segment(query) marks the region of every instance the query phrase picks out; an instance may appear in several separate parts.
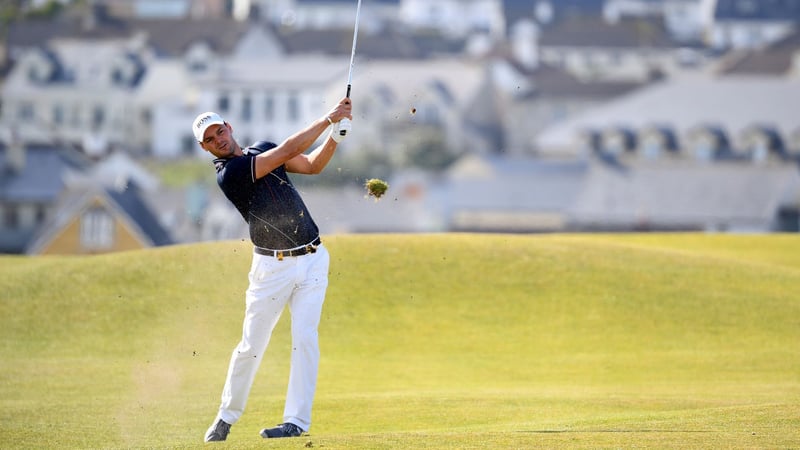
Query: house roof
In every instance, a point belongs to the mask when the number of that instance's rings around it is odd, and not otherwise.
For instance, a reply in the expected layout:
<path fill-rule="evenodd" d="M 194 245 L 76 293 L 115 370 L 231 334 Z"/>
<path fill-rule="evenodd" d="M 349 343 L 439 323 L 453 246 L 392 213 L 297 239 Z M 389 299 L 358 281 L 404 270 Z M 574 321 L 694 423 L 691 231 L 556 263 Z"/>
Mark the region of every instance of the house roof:
<path fill-rule="evenodd" d="M 465 209 L 469 210 L 558 212 L 563 211 L 572 203 L 583 187 L 583 181 L 588 173 L 588 163 L 579 160 L 564 161 L 544 160 L 528 158 L 511 158 L 487 156 L 470 156 L 455 165 L 448 171 L 449 191 L 448 196 L 452 210 Z"/>
<path fill-rule="evenodd" d="M 555 21 L 571 18 L 580 15 L 600 15 L 602 11 L 605 0 L 551 0 Z M 533 19 L 534 9 L 537 0 L 502 0 L 507 25 L 513 24 L 517 20 L 524 18 Z"/>
<path fill-rule="evenodd" d="M 439 53 L 449 54 L 461 52 L 465 43 L 460 40 L 454 40 L 441 36 L 418 34 L 411 34 L 390 29 L 383 30 L 379 33 L 365 34 L 359 34 L 357 55 L 361 57 L 391 59 L 413 59 L 424 58 Z M 353 29 L 308 29 L 298 30 L 290 29 L 277 31 L 281 40 L 289 53 L 299 53 L 320 52 L 329 54 L 349 56 L 352 49 Z"/>
<path fill-rule="evenodd" d="M 316 54 L 317 55 L 302 55 L 276 60 L 233 60 L 226 65 L 223 80 L 227 82 L 234 81 L 241 83 L 255 83 L 261 85 L 307 86 L 316 85 L 326 85 L 332 81 L 338 79 L 345 80 L 349 60 Z M 318 70 L 325 66 L 328 70 Z"/>
<path fill-rule="evenodd" d="M 354 94 L 382 95 L 383 100 L 390 102 L 388 114 L 405 113 L 426 93 L 435 92 L 445 99 L 456 109 L 464 107 L 472 99 L 483 79 L 484 68 L 480 64 L 454 59 L 422 60 L 412 65 L 400 60 L 389 60 L 371 61 L 355 68 L 353 85 L 358 87 Z"/>
<path fill-rule="evenodd" d="M 105 194 L 114 201 L 114 204 L 126 215 L 126 219 L 136 226 L 143 235 L 155 246 L 168 245 L 174 242 L 167 231 L 160 223 L 149 206 L 145 202 L 141 191 L 135 184 L 131 183 L 124 189 L 105 188 Z"/>
<path fill-rule="evenodd" d="M 228 54 L 232 52 L 240 39 L 246 32 L 252 23 L 223 18 L 205 18 L 207 19 L 183 20 L 153 19 L 149 20 L 134 20 L 128 25 L 131 29 L 146 33 L 148 41 L 156 50 L 158 54 L 173 56 L 179 56 L 192 44 L 199 41 L 206 42 L 216 52 L 220 54 Z"/>
<path fill-rule="evenodd" d="M 8 147 L 4 144 L 0 144 L 0 170 L 4 170 L 0 179 L 0 201 L 11 202 L 43 202 L 48 203 L 55 200 L 64 187 L 64 177 L 67 172 L 72 171 L 81 172 L 87 169 L 88 163 L 83 156 L 71 150 L 56 148 L 49 146 L 28 146 L 24 149 L 25 155 L 25 164 L 20 172 L 8 172 Z"/>
<path fill-rule="evenodd" d="M 301 4 L 309 4 L 328 3 L 326 4 L 335 3 L 346 3 L 351 4 L 353 0 L 295 0 L 296 3 Z M 372 3 L 379 3 L 391 5 L 399 5 L 400 0 L 368 0 Z"/>
<path fill-rule="evenodd" d="M 98 39 L 128 39 L 142 32 L 158 55 L 178 56 L 183 53 L 190 44 L 199 41 L 206 41 L 211 48 L 219 53 L 230 53 L 251 24 L 226 18 L 210 18 L 191 20 L 149 19 L 122 19 L 106 17 L 98 20 L 94 26 L 88 28 L 75 18 L 63 18 L 59 20 L 38 20 L 34 19 L 12 22 L 8 29 L 7 42 L 9 49 L 40 46 L 55 38 Z"/>
<path fill-rule="evenodd" d="M 51 221 L 42 226 L 27 248 L 27 254 L 36 254 L 46 247 L 51 240 L 73 220 L 91 205 L 95 198 L 104 199 L 103 203 L 114 213 L 117 219 L 123 221 L 128 227 L 145 245 L 160 246 L 174 243 L 173 239 L 160 223 L 143 198 L 142 191 L 133 183 L 129 183 L 123 188 L 108 187 L 99 185 L 81 185 L 65 192 L 59 200 L 56 210 Z"/>
<path fill-rule="evenodd" d="M 718 125 L 734 138 L 746 129 L 757 123 L 768 124 L 787 136 L 800 127 L 800 120 L 796 114 L 796 105 L 800 103 L 800 83 L 796 80 L 768 77 L 731 77 L 713 78 L 702 76 L 673 79 L 653 84 L 563 121 L 544 130 L 535 140 L 537 146 L 544 152 L 561 150 L 571 147 L 576 136 L 583 130 L 624 126 L 628 128 L 639 129 L 656 124 L 661 124 L 673 129 L 680 137 L 697 127 L 707 125 Z"/>
<path fill-rule="evenodd" d="M 641 47 L 675 47 L 669 36 L 669 34 L 661 21 L 640 18 L 622 19 L 615 23 L 609 23 L 600 16 L 582 16 L 568 19 L 544 30 L 541 36 L 540 43 L 541 47 L 556 46 L 579 47 L 613 47 L 618 48 Z"/>
<path fill-rule="evenodd" d="M 771 224 L 783 203 L 800 193 L 800 174 L 794 166 L 765 166 L 721 163 L 713 164 L 696 164 L 691 161 L 673 164 L 643 165 L 624 172 L 596 164 L 584 183 L 586 187 L 577 198 L 569 213 L 580 223 L 604 226 L 630 226 L 689 227 L 703 229 L 710 225 L 725 224 L 737 227 L 761 227 Z"/>
<path fill-rule="evenodd" d="M 546 65 L 542 65 L 531 74 L 533 89 L 525 95 L 525 98 L 573 98 L 584 99 L 588 98 L 599 99 L 613 98 L 630 92 L 643 86 L 643 83 L 633 82 L 607 81 L 584 81 L 580 80 L 564 70 Z"/>
<path fill-rule="evenodd" d="M 757 20 L 794 21 L 800 21 L 800 1 L 796 0 L 717 0 L 714 13 L 716 19 L 731 20 L 739 20 L 752 21 Z"/>
<path fill-rule="evenodd" d="M 728 75 L 760 74 L 761 75 L 785 75 L 792 69 L 794 56 L 797 51 L 800 50 L 800 32 L 795 31 L 779 41 L 772 44 L 766 48 L 748 51 L 721 68 L 720 73 Z"/>

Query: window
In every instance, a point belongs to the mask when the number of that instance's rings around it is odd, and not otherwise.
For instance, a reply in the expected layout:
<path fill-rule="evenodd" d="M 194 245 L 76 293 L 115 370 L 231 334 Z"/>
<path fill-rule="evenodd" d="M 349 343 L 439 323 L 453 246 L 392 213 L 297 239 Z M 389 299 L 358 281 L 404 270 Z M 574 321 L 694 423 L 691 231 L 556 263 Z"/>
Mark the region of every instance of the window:
<path fill-rule="evenodd" d="M 62 105 L 58 104 L 53 106 L 53 123 L 56 125 L 62 125 L 64 122 L 64 109 Z"/>
<path fill-rule="evenodd" d="M 622 155 L 624 152 L 624 144 L 622 138 L 619 134 L 612 134 L 606 138 L 605 149 L 609 154 L 614 155 Z"/>
<path fill-rule="evenodd" d="M 441 123 L 441 118 L 440 109 L 436 105 L 432 104 L 424 104 L 419 107 L 416 116 L 418 120 L 422 123 L 434 125 Z"/>
<path fill-rule="evenodd" d="M 98 105 L 94 107 L 92 114 L 92 124 L 94 127 L 98 127 L 102 126 L 105 120 L 105 113 L 102 107 Z"/>
<path fill-rule="evenodd" d="M 191 61 L 189 64 L 189 71 L 193 73 L 198 74 L 205 72 L 208 68 L 207 64 L 205 62 L 201 61 Z"/>
<path fill-rule="evenodd" d="M 703 162 L 707 162 L 713 160 L 714 151 L 713 144 L 709 138 L 700 138 L 695 144 L 693 149 L 693 153 L 695 160 Z"/>
<path fill-rule="evenodd" d="M 2 224 L 4 228 L 10 229 L 14 229 L 18 228 L 19 224 L 19 214 L 17 206 L 13 204 L 7 204 L 4 209 L 3 220 Z"/>
<path fill-rule="evenodd" d="M 221 93 L 218 99 L 218 108 L 219 112 L 224 114 L 228 112 L 230 107 L 230 99 L 228 94 L 226 93 Z"/>
<path fill-rule="evenodd" d="M 250 122 L 252 118 L 252 102 L 249 94 L 245 93 L 243 95 L 241 109 L 241 117 L 244 122 Z"/>
<path fill-rule="evenodd" d="M 112 217 L 104 208 L 95 207 L 88 210 L 82 215 L 80 223 L 80 241 L 82 246 L 87 249 L 109 249 L 113 245 L 114 235 L 114 225 Z"/>
<path fill-rule="evenodd" d="M 19 106 L 18 115 L 19 119 L 25 121 L 31 121 L 35 118 L 34 105 L 30 102 L 22 102 Z"/>
<path fill-rule="evenodd" d="M 265 99 L 264 105 L 264 109 L 265 119 L 268 121 L 273 121 L 275 118 L 275 103 L 273 95 L 271 93 L 267 93 Z"/>
<path fill-rule="evenodd" d="M 300 116 L 299 106 L 299 102 L 298 97 L 296 93 L 291 93 L 287 101 L 287 109 L 288 119 L 291 121 L 298 121 Z"/>
<path fill-rule="evenodd" d="M 72 109 L 70 119 L 70 124 L 73 126 L 80 126 L 81 124 L 81 112 L 80 105 L 76 104 L 72 106 Z"/>
<path fill-rule="evenodd" d="M 152 114 L 150 109 L 142 109 L 140 113 L 140 119 L 142 124 L 151 124 Z"/>
<path fill-rule="evenodd" d="M 124 84 L 125 81 L 124 76 L 122 69 L 117 67 L 112 70 L 112 76 L 111 74 L 113 84 L 118 85 Z"/>
<path fill-rule="evenodd" d="M 183 155 L 190 156 L 195 153 L 199 149 L 198 144 L 196 140 L 193 135 L 185 134 L 181 140 L 181 152 Z"/>
<path fill-rule="evenodd" d="M 47 216 L 47 209 L 46 205 L 42 204 L 38 204 L 37 206 L 36 204 L 35 215 L 35 221 L 36 225 L 40 225 L 41 224 L 46 220 Z"/>
<path fill-rule="evenodd" d="M 662 153 L 663 147 L 662 139 L 658 136 L 650 134 L 643 138 L 642 147 L 642 155 L 645 159 L 652 160 L 658 159 Z"/>

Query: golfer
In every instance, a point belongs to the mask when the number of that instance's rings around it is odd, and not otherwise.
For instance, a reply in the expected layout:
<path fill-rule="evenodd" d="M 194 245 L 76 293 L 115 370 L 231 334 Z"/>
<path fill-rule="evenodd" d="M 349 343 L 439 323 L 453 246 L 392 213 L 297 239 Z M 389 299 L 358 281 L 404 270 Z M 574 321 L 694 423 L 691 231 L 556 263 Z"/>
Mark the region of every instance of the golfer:
<path fill-rule="evenodd" d="M 318 228 L 286 173 L 319 174 L 329 162 L 343 136 L 339 132 L 340 121 L 345 118 L 352 119 L 350 98 L 344 98 L 325 115 L 279 144 L 260 141 L 243 150 L 233 137 L 233 127 L 215 112 L 199 114 L 192 125 L 194 135 L 202 148 L 214 156 L 218 185 L 249 225 L 249 234 L 254 247 L 248 287 L 245 297 L 246 305 L 242 337 L 232 354 L 217 416 L 205 435 L 205 441 L 226 441 L 231 425 L 236 423 L 243 413 L 255 375 L 264 355 L 272 333 L 287 303 L 291 314 L 292 351 L 289 381 L 282 424 L 262 430 L 260 434 L 263 438 L 296 437 L 309 430 L 319 362 L 318 327 L 328 281 L 329 254 L 320 240 Z M 322 144 L 309 153 L 305 153 L 330 126 L 331 131 Z"/>

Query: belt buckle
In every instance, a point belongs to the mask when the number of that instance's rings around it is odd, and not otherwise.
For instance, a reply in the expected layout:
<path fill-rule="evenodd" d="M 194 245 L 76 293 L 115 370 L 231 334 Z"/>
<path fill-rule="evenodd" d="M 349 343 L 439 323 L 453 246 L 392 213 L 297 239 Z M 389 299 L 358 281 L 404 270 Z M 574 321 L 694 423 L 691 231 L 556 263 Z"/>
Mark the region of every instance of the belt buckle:
<path fill-rule="evenodd" d="M 306 253 L 314 253 L 317 251 L 317 247 L 311 244 L 307 244 L 306 247 Z"/>
<path fill-rule="evenodd" d="M 284 255 L 282 251 L 276 251 L 276 256 L 278 261 L 283 261 L 284 257 Z"/>

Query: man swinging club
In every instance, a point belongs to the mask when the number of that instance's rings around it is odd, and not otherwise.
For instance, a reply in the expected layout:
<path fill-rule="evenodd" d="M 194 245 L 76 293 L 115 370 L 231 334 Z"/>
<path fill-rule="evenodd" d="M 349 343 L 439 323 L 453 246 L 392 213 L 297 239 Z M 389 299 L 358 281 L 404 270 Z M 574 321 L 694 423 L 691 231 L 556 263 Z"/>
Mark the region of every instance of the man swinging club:
<path fill-rule="evenodd" d="M 283 309 L 288 304 L 291 314 L 292 351 L 290 372 L 283 421 L 279 426 L 262 430 L 260 434 L 263 438 L 296 437 L 309 430 L 319 362 L 318 327 L 328 281 L 329 255 L 320 240 L 318 228 L 286 173 L 319 174 L 330 161 L 338 144 L 348 133 L 340 133 L 340 120 L 352 120 L 350 98 L 344 98 L 325 115 L 277 145 L 262 140 L 243 150 L 233 137 L 233 127 L 215 112 L 208 112 L 198 115 L 192 126 L 194 135 L 202 148 L 214 156 L 218 185 L 249 225 L 249 231 L 254 250 L 250 271 L 242 338 L 232 354 L 218 414 L 205 436 L 205 441 L 225 441 L 233 424 L 241 418 L 256 373 Z M 309 153 L 304 153 L 329 126 L 333 129 L 322 144 Z"/>

